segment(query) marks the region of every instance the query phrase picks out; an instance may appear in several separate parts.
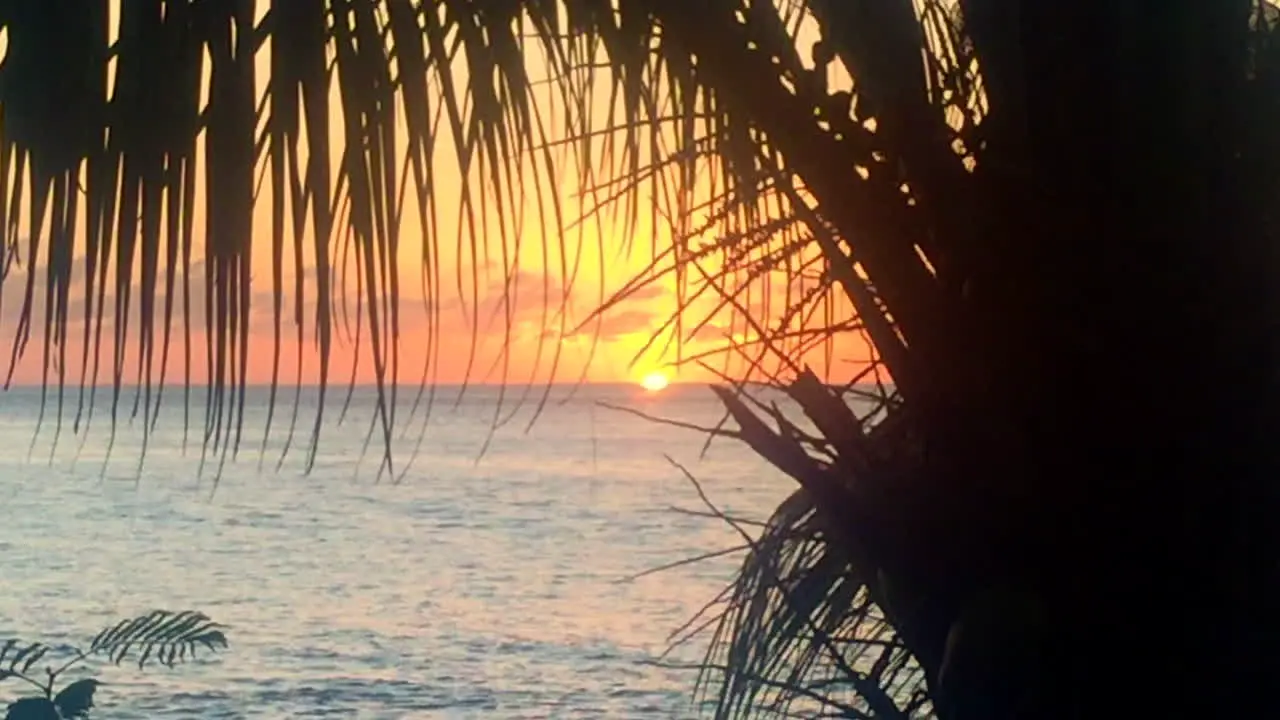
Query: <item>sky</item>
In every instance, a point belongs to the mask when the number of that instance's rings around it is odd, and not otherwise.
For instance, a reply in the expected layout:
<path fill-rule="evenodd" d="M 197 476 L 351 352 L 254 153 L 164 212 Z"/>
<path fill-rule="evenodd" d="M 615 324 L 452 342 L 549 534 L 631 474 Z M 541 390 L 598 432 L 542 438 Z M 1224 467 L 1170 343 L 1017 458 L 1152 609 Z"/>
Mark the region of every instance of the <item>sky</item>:
<path fill-rule="evenodd" d="M 659 330 L 679 308 L 676 280 L 671 276 L 659 277 L 580 328 L 602 301 L 646 270 L 656 250 L 670 248 L 675 229 L 650 219 L 649 205 L 662 203 L 654 186 L 640 186 L 640 216 L 632 226 L 607 212 L 562 231 L 539 217 L 555 194 L 567 225 L 594 204 L 578 183 L 571 156 L 560 152 L 554 168 L 544 167 L 533 154 L 523 160 L 524 194 L 520 208 L 500 214 L 490 208 L 487 228 L 476 232 L 476 257 L 457 242 L 461 216 L 463 176 L 449 149 L 451 140 L 442 136 L 432 172 L 440 223 L 423 233 L 412 191 L 407 197 L 398 252 L 401 295 L 395 378 L 414 385 L 425 375 L 434 382 L 636 382 L 658 371 L 677 381 L 714 380 L 714 373 L 690 364 L 674 368 L 671 363 L 751 338 L 752 333 L 732 311 L 714 312 L 716 297 L 709 292 L 684 312 L 687 327 L 707 321 L 677 344 Z M 314 253 L 303 252 L 305 338 L 298 344 L 292 293 L 298 269 L 285 262 L 281 341 L 277 347 L 273 308 L 270 182 L 265 183 L 254 207 L 249 355 L 246 379 L 251 383 L 316 381 L 320 365 L 312 318 L 315 312 Z M 25 258 L 11 270 L 0 294 L 0 344 L 20 337 L 23 299 L 29 280 L 33 298 L 30 339 L 11 369 L 14 384 L 31 384 L 57 378 L 61 366 L 69 383 L 79 382 L 85 347 L 83 237 L 75 263 L 65 359 L 44 356 L 44 260 Z M 335 289 L 335 344 L 331 357 L 331 381 L 367 383 L 376 379 L 367 322 L 359 322 L 356 262 L 340 236 L 329 242 L 346 285 Z M 200 384 L 209 378 L 203 295 L 204 206 L 197 206 L 191 308 L 185 313 L 193 331 L 186 336 L 181 295 L 176 293 L 167 374 L 168 382 L 181 382 L 189 343 L 191 380 Z M 867 347 L 858 335 L 840 338 L 833 358 L 819 352 L 803 359 L 845 377 L 867 359 Z M 139 351 L 138 271 L 132 277 L 133 305 L 122 358 L 122 380 L 127 383 L 146 375 L 145 353 Z M 116 318 L 112 317 L 114 288 L 108 289 L 97 382 L 111 382 Z M 788 290 L 778 282 L 755 288 L 747 303 L 758 317 L 776 313 Z M 423 248 L 434 240 L 440 279 L 435 291 L 424 294 Z M 536 97 L 548 128 L 563 124 L 563 108 L 547 90 Z M 164 355 L 158 339 L 150 354 L 152 381 L 158 381 Z M 258 92 L 265 90 L 270 46 L 258 56 Z M 333 111 L 331 147 L 342 147 L 342 117 Z M 705 198 L 711 187 L 700 176 L 693 193 Z M 29 215 L 18 232 L 23 244 L 32 229 Z M 727 366 L 717 357 L 711 364 L 740 374 L 742 363 Z M 156 317 L 158 335 L 164 334 L 163 317 Z M 532 58 L 530 74 L 537 76 L 539 61 Z M 835 306 L 832 313 L 848 313 L 847 307 Z M 14 351 L 3 352 L 6 368 Z M 602 99 L 595 112 L 608 112 Z M 660 340 L 644 350 L 657 333 Z M 157 300 L 164 307 L 163 287 Z"/>

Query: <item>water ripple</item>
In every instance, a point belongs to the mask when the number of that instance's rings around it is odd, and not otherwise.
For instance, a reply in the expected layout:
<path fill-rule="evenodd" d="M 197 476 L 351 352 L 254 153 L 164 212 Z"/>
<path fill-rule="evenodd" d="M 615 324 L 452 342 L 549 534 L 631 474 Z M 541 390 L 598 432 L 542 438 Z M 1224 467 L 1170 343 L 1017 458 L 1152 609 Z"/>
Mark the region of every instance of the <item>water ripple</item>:
<path fill-rule="evenodd" d="M 107 449 L 94 434 L 78 463 L 68 441 L 50 466 L 24 464 L 35 418 L 34 398 L 11 392 L 0 412 L 0 446 L 23 449 L 0 460 L 6 500 L 0 518 L 0 549 L 7 592 L 0 600 L 0 636 L 82 643 L 104 624 L 157 607 L 202 610 L 230 626 L 231 651 L 175 670 L 101 669 L 104 718 L 603 718 L 689 718 L 692 676 L 652 664 L 673 630 L 722 588 L 738 559 L 723 558 L 622 584 L 617 580 L 659 564 L 737 542 L 732 532 L 714 522 L 673 513 L 669 506 L 700 507 L 694 490 L 661 457 L 666 452 L 689 464 L 715 497 L 738 511 L 765 513 L 791 488 L 742 451 L 718 445 L 700 462 L 701 436 L 601 411 L 593 424 L 581 405 L 551 406 L 531 432 L 501 430 L 486 458 L 475 461 L 492 408 L 480 397 L 433 421 L 426 455 L 402 486 L 354 480 L 367 413 L 354 408 L 346 426 L 327 430 L 321 464 L 306 478 L 292 459 L 280 476 L 258 473 L 256 452 L 228 464 L 215 494 L 208 479 L 196 483 L 199 448 L 181 449 L 181 407 L 163 416 L 140 478 L 134 476 L 138 429 L 122 428 L 105 480 L 100 473 Z M 709 398 L 676 395 L 647 409 L 713 425 L 719 414 Z M 261 398 L 250 396 L 249 427 L 262 416 Z M 37 446 L 34 457 L 49 457 L 49 447 Z"/>

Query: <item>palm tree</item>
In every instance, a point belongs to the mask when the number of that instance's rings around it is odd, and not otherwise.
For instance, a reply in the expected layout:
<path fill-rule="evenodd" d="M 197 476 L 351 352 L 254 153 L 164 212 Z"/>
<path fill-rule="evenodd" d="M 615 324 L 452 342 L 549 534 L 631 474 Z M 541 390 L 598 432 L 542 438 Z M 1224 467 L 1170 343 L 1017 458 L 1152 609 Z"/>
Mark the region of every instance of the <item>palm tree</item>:
<path fill-rule="evenodd" d="M 778 510 L 729 595 L 712 656 L 720 714 L 737 715 L 806 699 L 849 717 L 1223 716 L 1268 711 L 1280 589 L 1274 476 L 1280 469 L 1275 199 L 1280 178 L 1280 38 L 1275 5 L 1263 0 L 1041 2 L 1037 0 L 536 0 L 124 1 L 112 36 L 112 4 L 18 0 L 0 5 L 8 46 L 1 89 L 0 202 L 7 270 L 25 217 L 41 219 L 27 239 L 25 301 L 14 354 L 28 343 L 38 257 L 45 256 L 44 353 L 61 415 L 71 297 L 85 300 L 81 377 L 96 382 L 105 290 L 113 284 L 113 418 L 121 390 L 124 343 L 137 342 L 147 413 L 160 401 L 176 296 L 186 301 L 202 244 L 212 391 L 205 432 L 214 446 L 238 443 L 246 364 L 257 160 L 267 168 L 277 366 L 285 295 L 315 315 L 294 324 L 330 357 L 338 248 L 354 252 L 380 391 L 380 421 L 387 437 L 395 421 L 401 193 L 416 197 L 428 296 L 440 290 L 433 159 L 444 146 L 467 177 L 462 218 L 479 218 L 493 202 L 506 225 L 465 236 L 463 246 L 507 245 L 519 184 L 551 179 L 567 163 L 602 205 L 621 202 L 633 222 L 647 189 L 672 198 L 676 242 L 657 253 L 652 274 L 675 273 L 684 304 L 709 291 L 756 339 L 731 349 L 772 374 L 803 410 L 808 430 L 734 384 L 720 392 L 743 440 L 796 480 L 801 490 Z M 797 363 L 802 351 L 842 333 L 866 333 L 878 354 L 868 371 L 893 378 L 879 405 L 863 417 L 842 400 L 864 386 L 832 387 Z M 758 311 L 750 293 L 780 279 L 793 290 L 779 313 Z M 285 266 L 314 257 L 313 290 L 285 287 Z M 556 201 L 545 212 L 549 238 L 570 225 Z M 680 336 L 702 322 L 681 312 L 672 324 Z M 81 255 L 84 284 L 72 288 L 72 261 Z M 128 325 L 136 275 L 139 328 Z M 265 84 L 253 61 L 270 48 Z M 204 203 L 203 244 L 192 225 Z M 529 72 L 538 53 L 548 79 Z M 1103 704 L 1098 687 L 1121 685 Z"/>

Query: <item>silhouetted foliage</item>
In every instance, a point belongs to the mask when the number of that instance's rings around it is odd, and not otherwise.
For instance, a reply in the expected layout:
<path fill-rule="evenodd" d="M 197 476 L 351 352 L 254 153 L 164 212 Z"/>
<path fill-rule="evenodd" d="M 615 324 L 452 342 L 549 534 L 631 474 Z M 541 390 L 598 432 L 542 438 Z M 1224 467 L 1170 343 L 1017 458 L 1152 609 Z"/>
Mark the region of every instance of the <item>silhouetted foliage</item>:
<path fill-rule="evenodd" d="M 158 610 L 138 617 L 124 620 L 101 631 L 85 649 L 70 647 L 54 647 L 39 643 L 26 644 L 11 639 L 0 646 L 0 681 L 14 679 L 24 682 L 38 689 L 41 695 L 21 698 L 9 705 L 5 720 L 53 720 L 88 717 L 94 705 L 96 691 L 103 683 L 95 678 L 82 678 L 57 689 L 58 680 L 68 671 L 88 660 L 99 657 L 113 664 L 136 659 L 139 670 L 154 662 L 169 667 L 194 659 L 199 649 L 215 652 L 228 646 L 222 625 L 215 623 L 202 613 L 191 611 L 174 612 Z M 43 678 L 34 673 L 41 661 L 49 661 L 59 657 L 59 663 L 44 668 Z"/>
<path fill-rule="evenodd" d="M 786 504 L 750 553 L 736 588 L 725 599 L 708 663 L 724 717 L 785 711 L 793 702 L 818 702 L 843 717 L 898 717 L 931 711 L 944 718 L 1263 715 L 1270 707 L 1261 679 L 1273 671 L 1280 583 L 1274 480 L 1278 473 L 1280 276 L 1274 209 L 1280 197 L 1280 61 L 1276 7 L 1266 2 L 1169 2 L 1147 11 L 1130 2 L 1043 3 L 990 0 L 932 3 L 815 0 L 808 3 L 822 35 L 814 59 L 838 62 L 854 76 L 852 124 L 823 117 L 822 103 L 800 99 L 793 37 L 780 35 L 768 12 L 739 15 L 717 2 L 702 4 L 701 27 L 729 28 L 714 49 L 689 23 L 681 41 L 696 48 L 703 78 L 785 158 L 787 170 L 768 176 L 789 191 L 823 257 L 827 287 L 847 295 L 880 355 L 862 387 L 831 387 L 798 364 L 796 354 L 766 344 L 751 357 L 777 357 L 775 382 L 802 409 L 806 430 L 737 382 L 721 393 L 741 439 L 800 484 L 815 513 L 810 522 Z M 860 666 L 882 617 L 894 630 L 885 649 L 905 647 L 922 676 L 883 703 L 880 658 Z M 1100 706 L 1089 691 L 1119 643 L 1125 664 L 1124 687 L 1178 688 L 1159 695 L 1129 691 Z M 1180 619 L 1167 600 L 1195 587 L 1207 602 Z M 829 616 L 856 625 L 837 642 Z M 1173 629 L 1184 621 L 1196 625 L 1192 639 Z M 881 369 L 893 384 L 874 384 Z"/>
<path fill-rule="evenodd" d="M 602 304 L 602 312 L 648 284 L 671 278 L 680 308 L 658 334 L 677 344 L 732 316 L 721 351 L 800 405 L 806 425 L 761 401 L 727 369 L 721 395 L 738 437 L 801 485 L 752 550 L 712 645 L 710 684 L 725 718 L 783 707 L 802 696 L 852 718 L 932 712 L 945 719 L 1098 716 L 1091 689 L 1121 656 L 1126 687 L 1101 712 L 1116 717 L 1257 715 L 1273 711 L 1274 641 L 1280 634 L 1280 492 L 1280 269 L 1275 208 L 1280 192 L 1280 14 L 1269 0 L 804 0 L 512 0 L 123 3 L 114 45 L 105 1 L 82 8 L 33 0 L 0 4 L 9 45 L 0 92 L 0 224 L 5 270 L 24 255 L 28 274 L 12 357 L 30 340 L 38 262 L 45 257 L 44 365 L 62 422 L 73 258 L 83 257 L 84 338 L 76 427 L 92 415 L 107 287 L 113 287 L 112 424 L 119 411 L 126 343 L 142 358 L 135 403 L 153 424 L 167 367 L 171 315 L 202 259 L 212 394 L 204 419 L 207 450 L 225 455 L 240 444 L 248 351 L 255 170 L 265 165 L 271 219 L 272 303 L 278 380 L 285 296 L 292 293 L 298 361 L 308 340 L 319 345 L 322 408 L 348 255 L 380 389 L 375 424 L 388 448 L 398 387 L 400 195 L 416 196 L 433 359 L 452 338 L 439 337 L 440 243 L 462 248 L 457 285 L 475 288 L 494 257 L 510 287 L 525 195 L 573 173 L 588 217 L 567 219 L 560 195 L 549 191 L 538 215 L 545 245 L 570 276 L 573 231 L 620 202 L 627 235 L 642 214 L 674 225 L 670 247 L 653 246 L 651 270 Z M 834 335 L 861 335 L 875 347 L 858 383 L 834 388 L 802 361 L 831 354 Z M 465 172 L 457 238 L 439 237 L 433 157 L 443 147 Z M 565 330 L 568 291 L 547 299 L 547 323 Z M 256 83 L 254 57 L 271 44 L 270 83 Z M 202 251 L 191 228 L 198 199 L 207 207 Z M 22 213 L 40 219 L 23 253 L 18 230 Z M 542 54 L 548 77 L 530 77 L 531 55 Z M 289 265 L 314 279 L 284 287 Z M 881 619 L 894 629 L 886 645 L 875 644 Z M 190 372 L 190 327 L 183 327 L 185 368 Z M 136 274 L 139 323 L 129 325 Z"/>

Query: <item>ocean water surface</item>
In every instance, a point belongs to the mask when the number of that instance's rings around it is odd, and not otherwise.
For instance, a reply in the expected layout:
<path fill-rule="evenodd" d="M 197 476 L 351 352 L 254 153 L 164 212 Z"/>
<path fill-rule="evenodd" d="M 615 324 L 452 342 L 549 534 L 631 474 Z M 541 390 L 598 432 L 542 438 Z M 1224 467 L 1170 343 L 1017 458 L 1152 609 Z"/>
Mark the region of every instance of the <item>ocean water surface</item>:
<path fill-rule="evenodd" d="M 181 389 L 170 389 L 141 462 L 143 416 L 131 421 L 132 392 L 125 393 L 110 456 L 109 395 L 101 395 L 90 434 L 75 436 L 69 407 L 54 447 L 54 409 L 47 410 L 39 434 L 40 392 L 16 389 L 0 396 L 0 543 L 5 591 L 0 597 L 0 637 L 83 644 L 106 624 L 156 608 L 201 610 L 228 626 L 229 651 L 176 668 L 101 667 L 98 718 L 680 718 L 697 716 L 691 702 L 694 673 L 655 665 L 674 631 L 725 586 L 741 557 L 725 556 L 629 580 L 646 569 L 741 542 L 723 523 L 672 509 L 704 510 L 692 484 L 663 455 L 686 465 L 716 503 L 736 513 L 765 516 L 793 485 L 739 445 L 718 441 L 702 456 L 704 435 L 600 407 L 602 401 L 706 426 L 720 421 L 720 406 L 704 387 L 673 387 L 656 395 L 620 385 L 559 389 L 531 428 L 534 401 L 499 409 L 497 388 L 471 388 L 456 404 L 457 388 L 441 389 L 424 436 L 421 409 L 409 423 L 414 392 L 403 391 L 397 410 L 404 434 L 395 437 L 396 484 L 378 476 L 380 436 L 363 452 L 375 406 L 368 391 L 358 391 L 341 419 L 343 389 L 330 399 L 312 473 L 302 473 L 316 401 L 306 393 L 289 454 L 275 469 L 289 435 L 292 390 L 284 391 L 263 454 L 266 390 L 248 392 L 240 456 L 223 464 L 215 491 L 216 454 L 201 465 L 203 395 L 195 393 L 185 451 Z M 674 662 L 698 661 L 702 645 L 677 649 Z M 12 681 L 0 685 L 0 708 L 22 688 Z M 495 417 L 508 421 L 489 436 Z"/>

